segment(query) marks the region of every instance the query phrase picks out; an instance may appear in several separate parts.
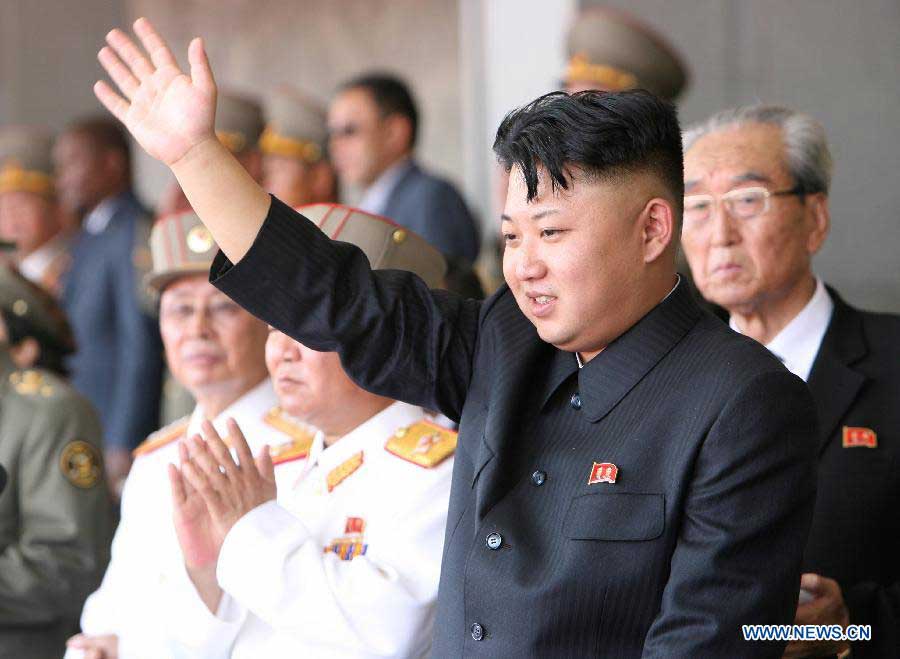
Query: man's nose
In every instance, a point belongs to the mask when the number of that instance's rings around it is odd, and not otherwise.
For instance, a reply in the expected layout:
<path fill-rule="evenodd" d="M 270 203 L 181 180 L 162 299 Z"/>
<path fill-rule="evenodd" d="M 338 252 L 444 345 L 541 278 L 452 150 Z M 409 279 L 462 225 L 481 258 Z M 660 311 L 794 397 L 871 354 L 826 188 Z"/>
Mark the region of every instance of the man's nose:
<path fill-rule="evenodd" d="M 516 252 L 516 262 L 515 273 L 517 278 L 523 281 L 537 279 L 545 275 L 546 269 L 541 257 L 533 242 L 527 239 Z"/>
<path fill-rule="evenodd" d="M 711 244 L 718 246 L 728 246 L 739 242 L 740 238 L 740 230 L 738 226 L 739 219 L 732 216 L 728 209 L 727 205 L 721 198 L 714 206 L 710 220 L 711 226 Z"/>

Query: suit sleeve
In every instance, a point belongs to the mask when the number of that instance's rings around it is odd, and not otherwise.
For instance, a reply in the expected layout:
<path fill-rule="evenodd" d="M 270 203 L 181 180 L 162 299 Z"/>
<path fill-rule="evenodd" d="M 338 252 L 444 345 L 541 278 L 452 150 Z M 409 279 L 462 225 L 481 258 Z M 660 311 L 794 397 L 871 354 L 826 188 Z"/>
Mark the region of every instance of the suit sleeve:
<path fill-rule="evenodd" d="M 781 657 L 785 644 L 743 640 L 742 624 L 791 624 L 796 609 L 802 556 L 811 520 L 815 495 L 815 438 L 816 422 L 813 399 L 801 381 L 785 371 L 758 375 L 729 401 L 711 428 L 696 458 L 693 479 L 684 504 L 685 511 L 659 613 L 645 638 L 644 657 Z"/>
<path fill-rule="evenodd" d="M 17 467 L 17 487 L 4 492 L 4 496 L 17 496 L 19 539 L 3 548 L 0 554 L 0 625 L 20 626 L 52 623 L 64 618 L 77 619 L 82 603 L 99 581 L 108 560 L 111 519 L 107 489 L 101 473 L 77 485 L 63 473 L 63 458 L 79 441 L 97 447 L 99 443 L 99 423 L 82 398 L 60 397 L 45 405 L 28 410 L 16 410 L 30 420 Z M 98 452 L 94 464 L 100 465 Z M 87 454 L 81 449 L 79 455 L 83 457 Z"/>
<path fill-rule="evenodd" d="M 131 450 L 148 434 L 158 426 L 162 375 L 162 351 L 157 320 L 153 317 L 144 301 L 141 283 L 142 271 L 135 257 L 147 249 L 147 220 L 140 216 L 133 219 L 129 226 L 121 226 L 118 254 L 115 254 L 114 281 L 110 282 L 116 301 L 116 343 L 115 347 L 116 357 L 115 385 L 112 389 L 111 415 L 104 434 L 106 446 Z"/>
<path fill-rule="evenodd" d="M 853 585 L 842 593 L 849 612 L 850 624 L 871 625 L 873 634 L 871 641 L 851 644 L 853 656 L 866 657 L 877 657 L 881 659 L 900 659 L 900 583 L 893 583 L 888 587 L 872 582 L 864 582 Z"/>
<path fill-rule="evenodd" d="M 252 247 L 239 263 L 231 264 L 221 252 L 212 264 L 211 281 L 244 308 L 314 350 L 339 352 L 344 369 L 361 387 L 383 396 L 439 411 L 458 421 L 471 377 L 481 306 L 478 301 L 464 300 L 446 292 L 429 290 L 423 281 L 411 273 L 393 270 L 372 271 L 365 255 L 354 245 L 328 239 L 314 224 L 274 198 L 269 213 Z"/>

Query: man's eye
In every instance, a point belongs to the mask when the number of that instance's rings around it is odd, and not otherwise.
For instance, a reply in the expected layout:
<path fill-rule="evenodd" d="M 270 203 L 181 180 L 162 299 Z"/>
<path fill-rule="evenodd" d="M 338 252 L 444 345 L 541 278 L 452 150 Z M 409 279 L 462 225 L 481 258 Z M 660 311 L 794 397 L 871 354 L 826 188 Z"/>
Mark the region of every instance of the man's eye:
<path fill-rule="evenodd" d="M 503 234 L 502 234 L 504 242 L 511 242 L 515 240 L 517 236 L 516 235 L 516 234 L 509 233 L 505 233 Z"/>
<path fill-rule="evenodd" d="M 545 229 L 542 229 L 541 232 L 542 237 L 548 238 L 557 236 L 564 232 L 562 231 L 564 230 L 549 228 Z"/>

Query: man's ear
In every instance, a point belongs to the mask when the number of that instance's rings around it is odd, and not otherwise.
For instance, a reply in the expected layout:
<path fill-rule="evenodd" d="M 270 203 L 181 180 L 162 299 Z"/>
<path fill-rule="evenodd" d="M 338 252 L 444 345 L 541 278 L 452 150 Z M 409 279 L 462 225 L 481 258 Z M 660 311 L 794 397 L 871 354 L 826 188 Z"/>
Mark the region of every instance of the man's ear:
<path fill-rule="evenodd" d="M 33 367 L 37 362 L 40 356 L 41 350 L 40 345 L 36 339 L 29 336 L 9 348 L 10 357 L 15 365 L 21 369 L 25 369 Z"/>
<path fill-rule="evenodd" d="M 807 217 L 811 229 L 807 241 L 807 249 L 810 255 L 814 255 L 820 250 L 826 239 L 830 230 L 830 210 L 828 196 L 824 193 L 817 193 L 815 194 L 807 195 L 805 200 Z"/>
<path fill-rule="evenodd" d="M 412 124 L 408 118 L 399 114 L 391 114 L 383 119 L 386 132 L 388 144 L 398 153 L 405 153 L 411 150 L 412 146 Z"/>
<path fill-rule="evenodd" d="M 675 214 L 671 202 L 658 197 L 649 200 L 640 214 L 638 220 L 641 227 L 644 253 L 644 263 L 651 263 L 661 256 L 671 244 L 676 230 L 675 221 Z"/>

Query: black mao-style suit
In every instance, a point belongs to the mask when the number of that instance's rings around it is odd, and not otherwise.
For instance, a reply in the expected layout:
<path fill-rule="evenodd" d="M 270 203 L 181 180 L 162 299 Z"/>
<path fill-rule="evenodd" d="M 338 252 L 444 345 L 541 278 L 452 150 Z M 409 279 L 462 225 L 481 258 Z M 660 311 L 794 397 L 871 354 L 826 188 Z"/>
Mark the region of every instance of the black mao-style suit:
<path fill-rule="evenodd" d="M 252 248 L 236 266 L 219 254 L 210 276 L 216 285 L 254 313 L 314 349 L 339 351 L 344 368 L 358 383 L 382 395 L 435 408 L 460 422 L 435 628 L 433 656 L 778 657 L 783 645 L 744 642 L 741 624 L 791 622 L 796 605 L 801 556 L 811 516 L 815 489 L 814 404 L 806 387 L 762 348 L 701 311 L 682 285 L 580 371 L 573 356 L 541 341 L 505 286 L 483 304 L 428 289 L 412 274 L 394 271 L 372 272 L 356 247 L 329 241 L 311 224 L 275 200 Z M 588 483 L 595 462 L 616 464 L 616 482 Z"/>
<path fill-rule="evenodd" d="M 835 579 L 840 584 L 853 624 L 872 624 L 872 641 L 853 644 L 853 656 L 886 659 L 900 657 L 900 316 L 862 312 L 846 304 L 833 289 L 828 290 L 834 302 L 834 312 L 810 373 L 809 385 L 818 406 L 821 423 L 819 446 L 818 496 L 803 569 Z M 858 446 L 844 448 L 844 427 L 868 428 L 876 433 L 878 445 L 873 448 Z"/>

